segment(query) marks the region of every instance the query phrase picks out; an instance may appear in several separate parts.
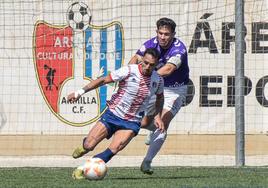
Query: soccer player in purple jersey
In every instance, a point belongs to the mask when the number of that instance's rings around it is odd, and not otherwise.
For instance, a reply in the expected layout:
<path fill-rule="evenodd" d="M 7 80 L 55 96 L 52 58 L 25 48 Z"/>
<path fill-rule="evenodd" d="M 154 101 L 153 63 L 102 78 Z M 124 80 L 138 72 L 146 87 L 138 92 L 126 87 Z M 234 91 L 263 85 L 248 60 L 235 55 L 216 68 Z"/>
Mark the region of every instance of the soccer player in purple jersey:
<path fill-rule="evenodd" d="M 129 63 L 131 64 L 135 64 L 139 63 L 139 60 L 144 56 L 144 52 L 149 48 L 155 48 L 160 53 L 160 57 L 159 62 L 157 66 L 157 70 L 158 74 L 164 77 L 164 94 L 165 98 L 164 105 L 161 117 L 164 123 L 165 131 L 158 130 L 154 123 L 154 106 L 152 105 L 155 98 L 151 97 L 151 103 L 149 103 L 147 112 L 145 116 L 142 121 L 141 127 L 151 130 L 149 147 L 146 155 L 141 165 L 141 171 L 147 174 L 152 174 L 151 162 L 161 148 L 163 144 L 166 139 L 167 134 L 167 130 L 171 121 L 175 116 L 178 112 L 185 101 L 186 97 L 187 90 L 187 86 L 189 79 L 189 73 L 187 49 L 182 41 L 175 37 L 176 31 L 175 33 L 176 24 L 173 20 L 164 17 L 158 20 L 156 26 L 157 24 L 156 37 L 152 38 L 145 42 L 142 46 L 131 59 Z"/>
<path fill-rule="evenodd" d="M 138 65 L 134 64 L 123 67 L 113 72 L 105 77 L 101 77 L 91 82 L 81 89 L 68 95 L 68 101 L 73 102 L 77 101 L 83 94 L 96 88 L 108 83 L 117 82 L 119 87 L 116 93 L 113 94 L 110 101 L 107 101 L 108 108 L 92 128 L 89 132 L 87 136 L 83 141 L 82 145 L 75 149 L 72 156 L 78 158 L 93 150 L 104 138 L 110 139 L 113 134 L 113 138 L 108 148 L 104 151 L 94 156 L 95 157 L 100 158 L 106 163 L 116 154 L 120 151 L 138 134 L 143 116 L 151 96 L 157 96 L 154 105 L 156 109 L 156 122 L 157 126 L 160 130 L 164 130 L 164 125 L 161 119 L 161 114 L 163 107 L 164 98 L 163 93 L 163 88 L 164 82 L 162 77 L 154 70 L 158 62 L 159 54 L 156 49 L 150 48 L 144 52 L 145 54 Z M 75 179 L 84 179 L 82 170 L 78 168 L 74 170 L 72 177 Z"/>

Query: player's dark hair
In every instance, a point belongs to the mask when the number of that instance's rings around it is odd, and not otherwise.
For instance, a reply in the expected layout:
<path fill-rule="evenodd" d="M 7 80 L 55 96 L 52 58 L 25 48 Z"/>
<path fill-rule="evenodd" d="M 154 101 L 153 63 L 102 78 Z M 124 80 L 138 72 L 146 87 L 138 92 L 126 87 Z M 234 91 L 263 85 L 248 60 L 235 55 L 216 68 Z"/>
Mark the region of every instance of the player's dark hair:
<path fill-rule="evenodd" d="M 160 27 L 165 26 L 169 27 L 170 28 L 172 33 L 173 33 L 175 32 L 176 24 L 173 20 L 166 17 L 162 17 L 164 18 L 161 18 L 157 21 L 156 26 L 157 24 L 157 29 L 160 29 Z"/>
<path fill-rule="evenodd" d="M 158 60 L 159 60 L 160 56 L 159 52 L 154 48 L 147 48 L 144 53 L 144 56 L 146 54 L 150 54 L 151 55 Z"/>

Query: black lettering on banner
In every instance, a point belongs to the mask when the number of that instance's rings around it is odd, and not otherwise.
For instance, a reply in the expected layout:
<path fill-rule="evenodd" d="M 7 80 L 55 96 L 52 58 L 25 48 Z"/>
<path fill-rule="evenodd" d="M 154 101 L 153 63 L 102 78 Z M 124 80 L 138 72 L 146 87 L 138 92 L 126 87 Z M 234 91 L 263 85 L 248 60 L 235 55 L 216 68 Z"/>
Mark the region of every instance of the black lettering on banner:
<path fill-rule="evenodd" d="M 268 76 L 265 76 L 263 77 L 257 82 L 256 87 L 256 98 L 260 105 L 265 106 L 263 107 L 268 107 L 268 102 L 267 98 L 266 98 L 264 93 L 265 85 L 267 84 L 268 80 Z"/>
<path fill-rule="evenodd" d="M 223 54 L 230 53 L 230 44 L 231 42 L 235 43 L 235 35 L 231 35 L 230 32 L 231 28 L 234 32 L 235 30 L 235 23 L 233 22 L 223 22 L 222 25 L 222 52 Z M 245 37 L 247 33 L 247 30 L 245 25 L 243 29 L 244 31 L 244 41 L 243 39 L 244 45 L 244 51 L 246 54 L 246 46 Z"/>
<path fill-rule="evenodd" d="M 215 40 L 214 39 L 212 31 L 208 22 L 202 21 L 204 22 L 197 22 L 197 24 L 195 30 L 194 35 L 191 42 L 189 50 L 189 53 L 197 53 L 197 48 L 208 48 L 210 53 L 218 53 L 218 52 Z M 199 19 L 205 19 L 212 15 L 213 14 L 206 13 Z M 200 40 L 202 31 L 204 32 L 206 40 Z"/>
<path fill-rule="evenodd" d="M 191 103 L 194 97 L 195 93 L 195 87 L 193 82 L 191 82 L 193 81 L 189 79 L 188 85 L 187 88 L 186 100 L 184 104 L 181 106 L 186 106 Z"/>
<path fill-rule="evenodd" d="M 94 96 L 91 101 L 91 104 L 94 104 L 92 103 L 97 104 L 96 98 Z"/>
<path fill-rule="evenodd" d="M 73 114 L 74 113 L 78 113 L 77 108 L 77 106 L 73 106 L 72 109 Z"/>
<path fill-rule="evenodd" d="M 79 114 L 80 113 L 85 113 L 84 108 L 84 106 L 80 106 Z"/>
<path fill-rule="evenodd" d="M 227 107 L 234 107 L 235 105 L 235 76 L 228 76 L 227 81 Z M 245 96 L 249 94 L 251 92 L 252 88 L 252 84 L 251 80 L 247 77 L 245 77 L 244 84 L 245 82 L 244 90 L 244 94 Z"/>
<path fill-rule="evenodd" d="M 61 103 L 62 104 L 67 104 L 67 99 L 64 97 L 63 96 Z"/>
<path fill-rule="evenodd" d="M 268 41 L 268 34 L 261 34 L 261 30 L 268 30 L 268 23 L 264 22 L 253 22 L 252 25 L 252 53 L 268 53 L 268 46 L 261 46 L 261 41 Z"/>
<path fill-rule="evenodd" d="M 200 99 L 199 106 L 202 107 L 222 107 L 223 100 L 208 100 L 208 95 L 210 94 L 217 95 L 222 94 L 222 89 L 218 87 L 208 87 L 208 83 L 222 83 L 222 76 L 217 75 L 215 76 L 200 76 Z"/>
<path fill-rule="evenodd" d="M 84 106 L 78 106 L 80 107 L 76 106 L 73 106 L 72 108 L 72 112 L 75 113 L 86 113 L 84 110 Z"/>
<path fill-rule="evenodd" d="M 235 42 L 235 38 L 234 34 L 232 37 L 230 34 L 230 30 L 233 29 L 234 31 L 235 27 L 235 23 L 233 22 L 223 22 L 222 25 L 222 53 L 230 53 L 230 42 Z"/>

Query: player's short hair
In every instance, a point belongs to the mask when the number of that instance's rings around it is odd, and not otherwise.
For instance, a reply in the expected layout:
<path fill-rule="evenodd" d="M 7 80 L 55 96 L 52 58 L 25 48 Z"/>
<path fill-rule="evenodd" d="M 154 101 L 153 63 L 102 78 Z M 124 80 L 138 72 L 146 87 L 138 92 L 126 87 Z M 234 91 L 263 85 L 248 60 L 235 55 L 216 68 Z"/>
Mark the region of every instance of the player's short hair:
<path fill-rule="evenodd" d="M 157 27 L 157 29 L 161 29 L 159 28 L 163 26 L 168 26 L 171 30 L 172 34 L 173 33 L 175 32 L 176 24 L 172 19 L 166 17 L 162 17 L 164 18 L 160 18 L 156 23 Z"/>
<path fill-rule="evenodd" d="M 144 53 L 144 57 L 146 54 L 150 54 L 151 55 L 158 60 L 159 60 L 160 56 L 159 51 L 158 53 L 157 49 L 153 48 L 147 48 Z"/>

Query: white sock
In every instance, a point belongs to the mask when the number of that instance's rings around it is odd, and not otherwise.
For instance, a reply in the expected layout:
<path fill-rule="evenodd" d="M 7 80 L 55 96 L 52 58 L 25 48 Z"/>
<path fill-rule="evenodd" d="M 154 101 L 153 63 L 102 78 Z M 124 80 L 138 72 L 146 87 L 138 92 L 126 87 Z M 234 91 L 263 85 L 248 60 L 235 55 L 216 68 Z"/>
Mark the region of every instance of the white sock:
<path fill-rule="evenodd" d="M 166 130 L 165 132 L 161 132 L 161 131 L 157 129 L 158 130 L 154 131 L 153 136 L 152 134 L 150 145 L 148 149 L 147 153 L 144 159 L 146 161 L 152 161 L 153 159 L 159 151 L 160 150 L 162 146 L 165 141 L 166 137 Z"/>

